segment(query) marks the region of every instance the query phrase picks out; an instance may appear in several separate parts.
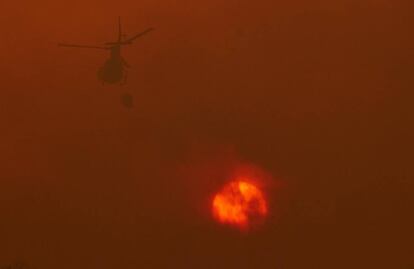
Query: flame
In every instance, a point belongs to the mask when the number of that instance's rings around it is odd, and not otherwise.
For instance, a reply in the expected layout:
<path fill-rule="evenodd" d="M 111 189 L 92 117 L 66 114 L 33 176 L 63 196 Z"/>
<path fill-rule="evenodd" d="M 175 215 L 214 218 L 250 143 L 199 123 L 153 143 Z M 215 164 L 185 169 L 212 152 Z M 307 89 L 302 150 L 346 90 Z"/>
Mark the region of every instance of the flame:
<path fill-rule="evenodd" d="M 251 222 L 254 218 L 261 217 L 261 218 L 266 216 L 268 211 L 266 200 L 262 192 L 258 187 L 246 180 L 237 180 L 229 183 L 218 193 L 214 196 L 213 203 L 213 214 L 216 219 L 222 223 L 233 225 L 243 229 L 249 227 Z"/>

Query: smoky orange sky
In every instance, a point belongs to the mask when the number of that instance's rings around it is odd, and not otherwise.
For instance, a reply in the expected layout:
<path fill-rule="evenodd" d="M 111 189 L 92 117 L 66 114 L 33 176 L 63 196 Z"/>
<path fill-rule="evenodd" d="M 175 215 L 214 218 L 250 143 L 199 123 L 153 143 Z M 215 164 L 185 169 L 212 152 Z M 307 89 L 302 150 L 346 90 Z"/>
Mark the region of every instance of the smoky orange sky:
<path fill-rule="evenodd" d="M 33 269 L 196 268 L 319 268 L 380 268 L 409 269 L 414 267 L 413 249 L 414 169 L 413 163 L 414 81 L 414 4 L 407 0 L 230 1 L 78 0 L 70 1 L 23 0 L 0 2 L 0 125 L 0 267 L 22 259 Z M 233 161 L 255 165 L 283 182 L 285 187 L 275 191 L 269 188 L 271 214 L 259 231 L 244 235 L 216 224 L 205 208 L 213 191 L 223 183 L 223 173 Z M 59 42 L 94 44 L 116 40 L 117 16 L 122 16 L 124 31 L 130 36 L 149 27 L 156 29 L 122 51 L 130 66 L 127 85 L 103 86 L 95 75 L 107 56 L 106 52 L 56 47 Z M 133 94 L 135 106 L 132 110 L 122 106 L 120 98 L 123 93 Z"/>

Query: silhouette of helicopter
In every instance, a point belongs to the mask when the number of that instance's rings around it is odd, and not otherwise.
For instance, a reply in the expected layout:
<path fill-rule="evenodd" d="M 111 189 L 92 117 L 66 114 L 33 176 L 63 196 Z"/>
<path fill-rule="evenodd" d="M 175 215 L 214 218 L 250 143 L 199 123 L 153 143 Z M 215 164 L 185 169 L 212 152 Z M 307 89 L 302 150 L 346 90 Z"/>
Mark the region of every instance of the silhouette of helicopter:
<path fill-rule="evenodd" d="M 122 34 L 121 19 L 119 16 L 118 21 L 118 37 L 117 41 L 113 42 L 108 42 L 104 43 L 104 46 L 96 46 L 78 45 L 72 44 L 60 43 L 57 45 L 61 47 L 65 47 L 86 48 L 93 49 L 110 50 L 110 57 L 105 62 L 102 67 L 99 68 L 98 73 L 98 77 L 103 83 L 114 84 L 118 83 L 123 84 L 127 81 L 127 68 L 130 68 L 129 64 L 124 59 L 121 54 L 121 47 L 125 45 L 130 45 L 138 38 L 148 33 L 153 30 L 153 28 L 149 28 L 142 32 L 137 34 L 130 38 L 123 40 L 124 35 Z"/>

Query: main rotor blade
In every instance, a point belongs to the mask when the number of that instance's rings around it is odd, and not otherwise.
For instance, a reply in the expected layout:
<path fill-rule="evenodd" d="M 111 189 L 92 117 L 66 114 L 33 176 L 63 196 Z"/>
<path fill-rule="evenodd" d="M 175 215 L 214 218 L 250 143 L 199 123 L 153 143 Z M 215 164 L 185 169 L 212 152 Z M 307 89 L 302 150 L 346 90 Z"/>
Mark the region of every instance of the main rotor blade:
<path fill-rule="evenodd" d="M 110 48 L 105 47 L 97 46 L 89 46 L 81 45 L 69 44 L 59 43 L 58 46 L 63 47 L 67 47 L 84 48 L 98 49 L 102 49 L 106 50 Z"/>
<path fill-rule="evenodd" d="M 131 43 L 136 39 L 154 30 L 153 28 L 149 28 L 144 31 L 136 35 L 131 38 L 128 39 L 121 43 L 127 43 L 125 44 Z"/>
<path fill-rule="evenodd" d="M 118 42 L 108 42 L 104 44 L 106 45 L 123 45 L 132 44 L 133 41 L 138 38 L 154 30 L 154 28 L 148 28 L 148 29 L 130 38 L 125 40 L 126 41 Z"/>

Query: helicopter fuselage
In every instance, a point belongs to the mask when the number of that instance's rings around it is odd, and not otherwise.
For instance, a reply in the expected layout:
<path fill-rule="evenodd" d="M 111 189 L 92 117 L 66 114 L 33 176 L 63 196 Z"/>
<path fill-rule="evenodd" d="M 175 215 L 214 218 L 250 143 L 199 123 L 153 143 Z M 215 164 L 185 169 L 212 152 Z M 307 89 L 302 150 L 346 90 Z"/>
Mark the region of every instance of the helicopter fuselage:
<path fill-rule="evenodd" d="M 117 41 L 113 42 L 107 42 L 102 45 L 82 45 L 63 43 L 59 43 L 58 46 L 65 47 L 79 48 L 96 49 L 108 51 L 108 49 L 110 53 L 109 57 L 99 69 L 97 73 L 98 79 L 104 83 L 113 84 L 120 83 L 122 84 L 126 82 L 127 74 L 127 69 L 129 66 L 121 55 L 121 47 L 125 45 L 130 45 L 138 38 L 144 35 L 153 30 L 153 28 L 148 28 L 148 29 L 129 38 L 125 39 L 123 36 L 121 25 L 121 20 L 119 16 L 118 23 L 118 36 Z"/>
<path fill-rule="evenodd" d="M 110 57 L 103 65 L 98 71 L 98 77 L 103 83 L 114 84 L 122 82 L 126 75 L 126 66 L 124 60 L 121 55 L 120 45 L 117 45 L 110 48 Z"/>

